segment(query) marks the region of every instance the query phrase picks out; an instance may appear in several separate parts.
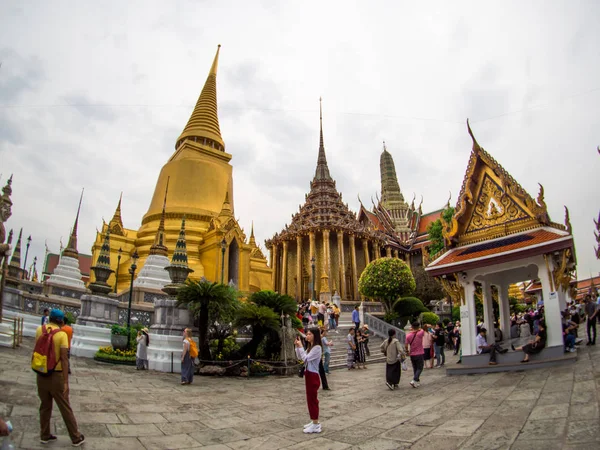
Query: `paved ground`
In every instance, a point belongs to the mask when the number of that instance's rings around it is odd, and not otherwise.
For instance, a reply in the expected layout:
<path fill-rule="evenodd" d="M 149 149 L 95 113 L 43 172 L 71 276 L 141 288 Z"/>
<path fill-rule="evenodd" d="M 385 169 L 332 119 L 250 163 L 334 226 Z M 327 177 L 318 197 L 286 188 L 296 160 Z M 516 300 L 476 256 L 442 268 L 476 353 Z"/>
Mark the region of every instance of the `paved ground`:
<path fill-rule="evenodd" d="M 180 387 L 178 375 L 138 372 L 131 368 L 104 365 L 83 359 L 74 359 L 74 373 L 71 379 L 71 401 L 86 439 L 85 449 L 165 449 L 194 448 L 217 449 L 274 449 L 278 448 L 359 449 L 435 448 L 446 450 L 455 448 L 484 449 L 552 449 L 557 448 L 600 449 L 600 429 L 598 395 L 600 384 L 600 347 L 583 347 L 577 365 L 547 370 L 474 376 L 447 377 L 439 370 L 427 370 L 422 379 L 422 388 L 414 389 L 408 385 L 409 377 L 404 374 L 399 391 L 389 391 L 383 382 L 384 365 L 375 365 L 360 371 L 336 370 L 330 377 L 331 392 L 320 392 L 323 432 L 319 435 L 303 435 L 301 426 L 308 421 L 302 380 L 296 378 L 226 379 L 197 377 L 194 385 Z M 10 418 L 15 428 L 14 439 L 21 448 L 69 448 L 70 443 L 58 411 L 52 417 L 59 441 L 45 446 L 40 445 L 34 375 L 29 368 L 30 348 L 16 350 L 0 348 L 0 415 Z"/>

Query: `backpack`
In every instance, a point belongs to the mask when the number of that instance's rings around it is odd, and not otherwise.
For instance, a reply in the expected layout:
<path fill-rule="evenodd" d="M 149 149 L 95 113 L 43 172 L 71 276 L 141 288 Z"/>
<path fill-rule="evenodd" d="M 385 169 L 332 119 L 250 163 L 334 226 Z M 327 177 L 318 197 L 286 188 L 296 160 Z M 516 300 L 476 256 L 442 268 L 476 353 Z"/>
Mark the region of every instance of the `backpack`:
<path fill-rule="evenodd" d="M 53 373 L 58 363 L 55 351 L 53 338 L 55 334 L 61 331 L 61 328 L 52 329 L 49 333 L 47 325 L 42 325 L 42 333 L 35 345 L 32 357 L 31 366 L 33 371 L 43 376 L 48 376 Z"/>
<path fill-rule="evenodd" d="M 190 356 L 192 359 L 198 357 L 198 349 L 195 341 L 191 338 L 188 339 L 189 347 L 189 352 Z"/>

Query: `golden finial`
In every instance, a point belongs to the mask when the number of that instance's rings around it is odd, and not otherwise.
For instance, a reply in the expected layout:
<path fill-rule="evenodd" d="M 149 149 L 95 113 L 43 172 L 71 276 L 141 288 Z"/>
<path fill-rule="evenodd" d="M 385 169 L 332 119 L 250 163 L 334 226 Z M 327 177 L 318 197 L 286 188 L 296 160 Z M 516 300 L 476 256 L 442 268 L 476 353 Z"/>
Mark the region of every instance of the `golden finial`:
<path fill-rule="evenodd" d="M 449 197 L 446 205 L 446 209 L 450 208 L 450 204 L 452 196 L 451 191 L 449 191 Z"/>
<path fill-rule="evenodd" d="M 538 183 L 539 187 L 539 191 L 537 199 L 537 204 L 541 207 L 545 209 L 546 207 L 545 201 L 544 198 L 544 188 L 542 184 L 540 183 Z"/>
<path fill-rule="evenodd" d="M 167 200 L 168 188 L 170 180 L 170 175 L 167 179 L 164 198 L 163 205 L 160 222 L 154 242 L 150 249 L 150 255 L 157 255 L 168 256 L 168 249 L 165 244 L 165 226 L 166 204 Z"/>
<path fill-rule="evenodd" d="M 467 119 L 467 122 L 468 132 L 471 137 L 473 142 L 473 146 L 472 149 L 474 152 L 478 152 L 482 150 L 480 146 L 477 142 L 472 131 L 470 126 L 469 119 Z"/>
<path fill-rule="evenodd" d="M 84 187 L 82 190 L 78 207 L 76 218 L 74 224 L 67 246 L 62 254 L 76 259 L 78 258 L 77 241 L 78 222 L 79 218 L 82 201 L 84 192 Z"/>
<path fill-rule="evenodd" d="M 569 210 L 567 206 L 565 205 L 564 204 L 565 214 L 565 223 L 566 229 L 569 234 L 572 234 L 572 226 L 570 220 Z"/>

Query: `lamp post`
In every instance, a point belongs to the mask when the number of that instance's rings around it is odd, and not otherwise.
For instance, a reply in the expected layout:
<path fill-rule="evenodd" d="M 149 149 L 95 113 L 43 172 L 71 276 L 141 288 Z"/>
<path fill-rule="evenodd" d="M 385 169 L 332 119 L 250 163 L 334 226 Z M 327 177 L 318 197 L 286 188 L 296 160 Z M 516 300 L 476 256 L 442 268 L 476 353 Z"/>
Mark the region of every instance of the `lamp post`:
<path fill-rule="evenodd" d="M 129 348 L 131 335 L 130 332 L 131 312 L 131 308 L 133 289 L 133 285 L 135 272 L 137 268 L 136 263 L 139 257 L 136 250 L 131 257 L 132 259 L 132 264 L 129 270 L 131 277 L 129 297 L 128 305 L 127 324 L 128 335 L 127 336 L 127 348 Z"/>
<path fill-rule="evenodd" d="M 115 286 L 114 291 L 115 295 L 117 293 L 118 283 L 118 277 L 120 262 L 122 254 L 122 248 L 119 248 L 118 253 L 117 259 L 118 261 L 117 265 L 117 269 L 115 272 Z"/>
<path fill-rule="evenodd" d="M 222 261 L 221 276 L 221 284 L 225 283 L 224 282 L 224 260 L 227 243 L 225 239 L 225 237 L 224 236 L 221 242 Z"/>
<path fill-rule="evenodd" d="M 315 293 L 316 289 L 315 282 L 315 262 L 316 260 L 314 256 L 312 256 L 310 262 L 311 260 L 312 278 L 311 296 L 311 300 L 314 301 L 316 300 Z"/>
<path fill-rule="evenodd" d="M 27 240 L 26 248 L 26 252 L 25 256 L 23 269 L 26 271 L 27 269 L 27 265 L 26 267 L 28 257 L 28 253 L 31 241 L 32 241 L 31 235 L 30 235 Z"/>

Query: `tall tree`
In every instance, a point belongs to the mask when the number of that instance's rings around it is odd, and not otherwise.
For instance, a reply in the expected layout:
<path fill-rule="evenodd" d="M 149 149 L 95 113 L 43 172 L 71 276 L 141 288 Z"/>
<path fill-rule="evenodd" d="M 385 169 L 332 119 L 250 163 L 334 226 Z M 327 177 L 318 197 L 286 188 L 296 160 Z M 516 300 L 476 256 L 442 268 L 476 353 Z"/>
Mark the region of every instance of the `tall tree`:
<path fill-rule="evenodd" d="M 412 273 L 416 284 L 416 288 L 414 294 L 418 298 L 426 305 L 433 300 L 440 300 L 446 296 L 440 283 L 426 272 L 423 266 L 417 265 L 412 268 Z"/>

